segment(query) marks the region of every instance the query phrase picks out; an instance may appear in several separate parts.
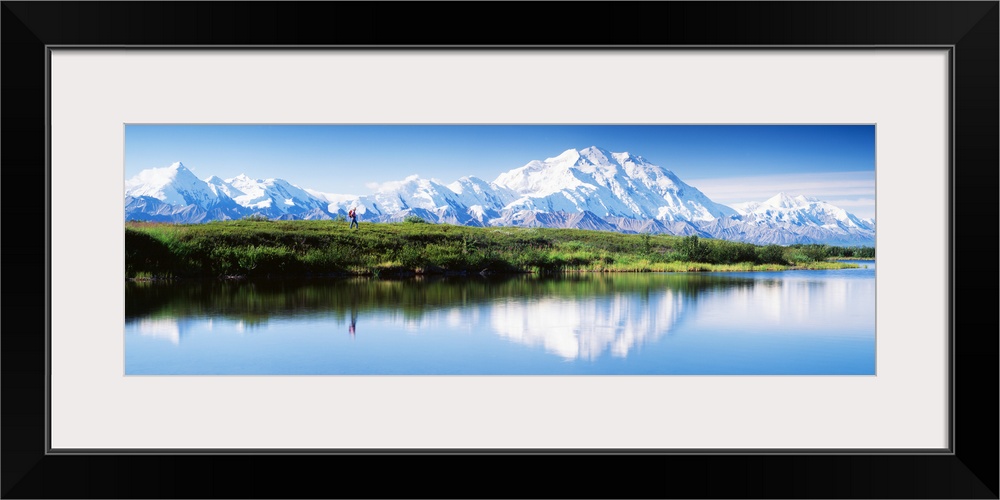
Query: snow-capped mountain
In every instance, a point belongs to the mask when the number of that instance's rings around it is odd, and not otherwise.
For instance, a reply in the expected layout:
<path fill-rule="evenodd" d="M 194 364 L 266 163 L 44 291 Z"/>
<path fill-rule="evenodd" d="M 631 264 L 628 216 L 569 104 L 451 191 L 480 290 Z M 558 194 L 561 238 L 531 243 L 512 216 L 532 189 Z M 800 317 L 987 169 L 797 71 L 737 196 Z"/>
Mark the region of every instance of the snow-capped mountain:
<path fill-rule="evenodd" d="M 252 179 L 243 174 L 234 178 L 223 181 L 227 188 L 227 192 L 239 192 L 232 199 L 241 206 L 257 210 L 261 214 L 269 217 L 300 216 L 295 218 L 313 218 L 304 215 L 325 211 L 327 204 L 313 196 L 305 190 L 282 179 Z"/>
<path fill-rule="evenodd" d="M 875 225 L 873 220 L 863 220 L 844 210 L 829 203 L 800 195 L 794 198 L 784 193 L 780 193 L 763 202 L 749 202 L 736 204 L 732 207 L 740 213 L 742 223 L 757 242 L 783 244 L 817 242 L 847 245 L 858 244 L 874 244 Z"/>
<path fill-rule="evenodd" d="M 736 204 L 732 206 L 748 221 L 781 222 L 798 225 L 816 225 L 832 229 L 836 228 L 851 229 L 875 229 L 872 223 L 860 219 L 843 209 L 814 198 L 808 198 L 802 195 L 793 198 L 784 193 L 780 193 L 761 203 L 752 202 Z"/>
<path fill-rule="evenodd" d="M 193 204 L 206 208 L 220 202 L 221 198 L 216 187 L 200 179 L 196 176 L 179 161 L 167 167 L 144 170 L 132 179 L 125 181 L 125 194 L 134 198 L 147 197 L 154 198 L 166 204 L 184 206 Z"/>
<path fill-rule="evenodd" d="M 506 205 L 505 209 L 551 212 L 576 212 L 589 211 L 601 217 L 622 217 L 671 221 L 708 220 L 736 215 L 733 209 L 713 202 L 701 192 L 683 182 L 671 172 L 630 153 L 611 153 L 595 146 L 580 150 L 570 149 L 555 157 L 540 161 L 533 161 L 524 166 L 502 174 L 494 181 L 495 185 L 506 188 L 521 196 Z"/>
<path fill-rule="evenodd" d="M 365 220 L 372 222 L 399 221 L 412 214 L 431 222 L 481 226 L 563 227 L 638 233 L 660 233 L 709 237 L 763 244 L 824 243 L 840 245 L 874 245 L 875 220 L 863 220 L 838 207 L 816 199 L 779 194 L 763 202 L 749 202 L 728 206 L 716 203 L 666 169 L 628 152 L 614 153 L 594 146 L 580 150 L 571 149 L 545 160 L 536 160 L 498 175 L 492 183 L 469 175 L 447 185 L 414 175 L 384 185 L 370 195 L 334 194 L 302 188 L 281 179 L 255 179 L 242 175 L 227 180 L 214 176 L 201 180 L 179 162 L 168 167 L 145 170 L 125 183 L 126 220 L 147 220 L 185 222 L 234 219 L 256 214 L 275 219 L 331 219 L 355 207 Z"/>
<path fill-rule="evenodd" d="M 159 221 L 192 223 L 210 220 L 225 220 L 242 217 L 246 212 L 216 183 L 210 183 L 202 180 L 181 163 L 177 162 L 167 167 L 144 170 L 135 177 L 125 182 L 125 207 L 127 219 L 141 219 Z"/>
<path fill-rule="evenodd" d="M 374 194 L 363 196 L 335 195 L 311 191 L 314 195 L 328 201 L 327 211 L 332 214 L 345 213 L 355 207 L 366 219 L 381 222 L 398 222 L 411 214 L 432 222 L 483 226 L 487 218 L 500 216 L 496 208 L 503 205 L 503 200 L 511 196 L 501 189 L 497 189 L 479 178 L 465 177 L 447 186 L 433 180 L 423 179 L 416 175 L 412 175 L 400 181 L 388 183 L 382 186 Z"/>
<path fill-rule="evenodd" d="M 461 205 L 467 208 L 466 212 L 471 219 L 469 225 L 486 225 L 489 221 L 502 217 L 501 210 L 518 197 L 517 193 L 509 189 L 494 183 L 490 183 L 473 176 L 466 176 L 448 185 L 449 189 L 457 195 L 456 201 Z M 475 224 L 470 223 L 475 220 Z"/>
<path fill-rule="evenodd" d="M 244 175 L 225 180 L 215 176 L 202 180 L 181 163 L 177 162 L 167 167 L 147 169 L 125 182 L 126 218 L 187 223 L 236 219 L 251 215 L 258 215 L 276 219 L 330 219 L 330 214 L 325 210 L 328 204 L 305 190 L 280 179 L 252 179 Z"/>

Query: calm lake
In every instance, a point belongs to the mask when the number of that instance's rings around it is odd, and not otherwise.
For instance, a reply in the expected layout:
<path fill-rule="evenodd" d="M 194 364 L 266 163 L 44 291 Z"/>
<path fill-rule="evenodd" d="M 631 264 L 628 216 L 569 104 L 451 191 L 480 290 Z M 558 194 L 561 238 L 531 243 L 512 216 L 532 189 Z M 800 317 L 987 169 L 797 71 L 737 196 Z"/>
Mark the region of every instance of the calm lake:
<path fill-rule="evenodd" d="M 576 375 L 800 375 L 875 374 L 875 261 L 856 261 L 860 269 L 747 273 L 584 273 L 554 277 L 379 279 L 362 278 L 285 281 L 178 283 L 126 282 L 124 372 L 128 375 L 280 375 L 534 375 L 553 374 Z"/>

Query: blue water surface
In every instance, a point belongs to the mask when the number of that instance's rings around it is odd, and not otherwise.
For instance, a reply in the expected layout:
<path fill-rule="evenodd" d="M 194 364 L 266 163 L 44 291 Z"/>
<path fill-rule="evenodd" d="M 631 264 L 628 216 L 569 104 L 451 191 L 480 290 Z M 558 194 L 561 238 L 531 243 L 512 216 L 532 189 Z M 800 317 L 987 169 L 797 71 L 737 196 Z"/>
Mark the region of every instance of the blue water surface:
<path fill-rule="evenodd" d="M 458 278 L 390 280 L 360 279 L 214 283 L 127 283 L 126 294 L 125 375 L 644 375 L 874 375 L 875 371 L 875 262 L 858 260 L 859 268 L 842 270 L 727 273 L 587 273 L 545 278 L 525 276 L 504 279 Z"/>

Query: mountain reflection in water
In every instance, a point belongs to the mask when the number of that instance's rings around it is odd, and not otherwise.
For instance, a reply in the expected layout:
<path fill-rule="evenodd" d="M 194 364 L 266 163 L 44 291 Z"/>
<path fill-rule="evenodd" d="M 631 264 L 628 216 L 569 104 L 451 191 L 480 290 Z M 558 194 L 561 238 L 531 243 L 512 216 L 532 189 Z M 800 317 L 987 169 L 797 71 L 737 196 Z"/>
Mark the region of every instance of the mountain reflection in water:
<path fill-rule="evenodd" d="M 852 279 L 851 275 L 787 273 L 582 273 L 554 277 L 518 276 L 501 279 L 475 278 L 419 278 L 396 280 L 356 278 L 289 281 L 162 283 L 132 282 L 126 283 L 126 332 L 181 348 L 188 338 L 225 335 L 274 336 L 278 328 L 310 336 L 305 353 L 326 350 L 345 356 L 343 347 L 336 351 L 331 331 L 367 348 L 377 342 L 393 342 L 406 353 L 408 364 L 424 353 L 427 368 L 412 368 L 420 373 L 505 372 L 503 367 L 477 368 L 476 360 L 491 364 L 504 355 L 502 343 L 576 363 L 629 358 L 645 350 L 664 350 L 662 341 L 680 334 L 670 356 L 679 356 L 685 348 L 708 352 L 705 343 L 712 342 L 738 366 L 742 359 L 778 344 L 766 337 L 793 336 L 799 344 L 809 337 L 828 344 L 831 338 L 864 338 L 874 352 L 874 279 Z M 352 356 L 368 355 L 382 360 L 386 356 L 353 346 Z M 397 367 L 387 365 L 370 372 L 396 373 Z M 644 370 L 658 372 L 657 363 L 647 359 Z M 296 373 L 295 366 L 282 366 L 281 373 Z M 440 366 L 464 356 L 452 369 Z M 803 349 L 812 353 L 821 348 L 816 344 Z M 305 372 L 323 372 L 324 367 L 313 367 Z M 427 342 L 410 345 L 414 336 Z M 533 369 L 518 366 L 517 373 Z M 762 342 L 750 346 L 751 337 Z M 289 343 L 294 335 L 284 334 Z"/>
<path fill-rule="evenodd" d="M 443 319 L 454 324 L 462 312 L 477 309 L 480 316 L 488 317 L 491 330 L 509 340 L 546 349 L 565 358 L 593 358 L 608 350 L 616 356 L 626 356 L 631 347 L 664 336 L 680 317 L 686 303 L 711 290 L 753 287 L 753 279 L 730 279 L 713 276 L 648 275 L 620 274 L 589 274 L 555 278 L 517 277 L 504 279 L 460 278 L 381 280 L 362 278 L 312 281 L 163 283 L 131 282 L 126 285 L 126 322 L 138 321 L 137 330 L 144 335 L 168 338 L 176 345 L 189 329 L 184 323 L 209 319 L 234 321 L 242 331 L 263 326 L 269 319 L 327 315 L 338 320 L 381 314 L 400 315 L 412 329 Z"/>

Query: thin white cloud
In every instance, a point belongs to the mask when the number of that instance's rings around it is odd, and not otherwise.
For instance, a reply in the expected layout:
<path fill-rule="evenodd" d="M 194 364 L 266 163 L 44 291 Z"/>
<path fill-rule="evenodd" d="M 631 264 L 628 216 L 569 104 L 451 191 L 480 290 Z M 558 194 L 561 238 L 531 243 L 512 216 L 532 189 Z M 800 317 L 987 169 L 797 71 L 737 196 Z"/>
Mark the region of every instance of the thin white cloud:
<path fill-rule="evenodd" d="M 369 182 L 365 184 L 365 186 L 375 192 L 382 192 L 391 191 L 397 189 L 408 182 L 419 178 L 418 174 L 413 174 L 402 180 L 389 181 L 380 183 L 376 182 Z"/>
<path fill-rule="evenodd" d="M 858 198 L 856 199 L 832 199 L 824 200 L 829 203 L 846 209 L 851 208 L 858 207 L 867 209 L 875 207 L 875 198 Z"/>
<path fill-rule="evenodd" d="M 353 201 L 357 201 L 359 197 L 357 195 L 334 193 L 327 193 L 309 189 L 304 189 L 309 193 L 329 203 L 338 204 Z"/>

